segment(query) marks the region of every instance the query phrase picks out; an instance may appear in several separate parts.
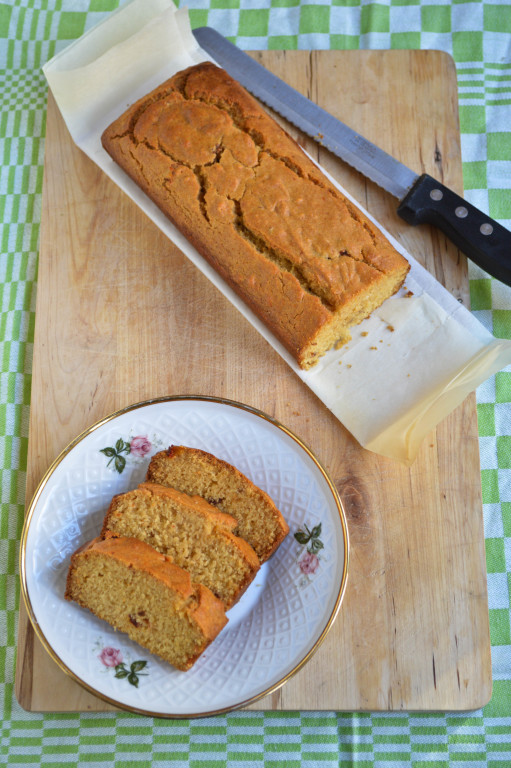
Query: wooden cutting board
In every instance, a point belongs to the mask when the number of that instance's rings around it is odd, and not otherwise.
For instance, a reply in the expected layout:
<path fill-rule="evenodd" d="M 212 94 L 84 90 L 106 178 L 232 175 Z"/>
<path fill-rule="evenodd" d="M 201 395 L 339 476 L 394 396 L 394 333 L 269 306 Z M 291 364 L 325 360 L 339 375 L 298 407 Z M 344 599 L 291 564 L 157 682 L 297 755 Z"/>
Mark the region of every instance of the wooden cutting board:
<path fill-rule="evenodd" d="M 129 404 L 154 397 L 181 394 L 203 394 L 234 399 L 262 409 L 297 433 L 312 449 L 330 473 L 346 507 L 351 543 L 348 587 L 341 612 L 328 637 L 309 663 L 279 691 L 253 705 L 253 709 L 314 710 L 469 710 L 481 707 L 491 696 L 491 666 L 479 458 L 475 397 L 471 396 L 427 437 L 411 469 L 363 450 L 275 352 L 210 283 L 99 169 L 74 146 L 50 95 L 48 111 L 27 478 L 27 500 L 50 463 L 74 437 L 97 420 Z M 274 52 L 255 53 L 255 57 L 311 98 L 418 171 L 427 171 L 462 193 L 457 91 L 454 64 L 445 53 L 431 51 Z M 298 136 L 306 148 L 463 303 L 468 304 L 466 261 L 439 232 L 407 226 L 395 213 L 396 201 L 309 140 Z M 23 708 L 34 711 L 93 711 L 110 707 L 83 690 L 55 665 L 36 638 L 22 606 L 20 613 L 16 694 Z"/>

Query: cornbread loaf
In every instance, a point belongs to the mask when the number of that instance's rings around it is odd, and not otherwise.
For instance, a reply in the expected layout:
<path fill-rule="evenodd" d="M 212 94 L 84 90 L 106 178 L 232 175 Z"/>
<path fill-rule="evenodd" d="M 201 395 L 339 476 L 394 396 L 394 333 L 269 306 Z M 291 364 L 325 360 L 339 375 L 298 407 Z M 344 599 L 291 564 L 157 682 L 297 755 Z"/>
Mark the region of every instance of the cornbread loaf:
<path fill-rule="evenodd" d="M 122 536 L 136 538 L 145 542 L 161 553 L 170 556 L 175 564 L 187 570 L 194 582 L 204 584 L 222 601 L 226 609 L 230 608 L 243 594 L 259 569 L 260 564 L 256 553 L 248 543 L 231 532 L 237 523 L 235 519 L 221 512 L 198 496 L 190 496 L 174 489 L 151 483 L 143 483 L 137 489 L 115 496 L 110 505 L 104 521 L 102 536 L 109 532 Z"/>
<path fill-rule="evenodd" d="M 282 515 L 268 495 L 255 485 L 236 468 L 211 454 L 199 449 L 172 445 L 167 450 L 156 453 L 152 458 L 148 466 L 147 481 L 171 487 L 192 496 L 199 496 L 218 509 L 232 516 L 237 522 L 234 533 L 248 542 L 255 551 L 261 563 L 267 560 L 287 535 L 289 528 Z"/>
<path fill-rule="evenodd" d="M 350 339 L 350 327 L 360 322 L 401 286 L 410 266 L 369 219 L 336 189 L 287 133 L 260 106 L 234 79 L 212 63 L 204 62 L 175 75 L 133 105 L 104 131 L 101 142 L 110 155 L 159 207 L 294 356 L 303 369 L 311 367 L 331 346 Z"/>
<path fill-rule="evenodd" d="M 134 538 L 116 537 L 110 535 L 102 539 L 96 538 L 72 554 L 67 580 L 65 598 L 76 602 L 110 624 L 116 629 L 128 634 L 130 638 L 182 671 L 188 669 L 227 623 L 223 605 L 205 586 L 192 583 L 189 573 L 172 563 L 171 559 L 157 552 L 149 545 Z"/>

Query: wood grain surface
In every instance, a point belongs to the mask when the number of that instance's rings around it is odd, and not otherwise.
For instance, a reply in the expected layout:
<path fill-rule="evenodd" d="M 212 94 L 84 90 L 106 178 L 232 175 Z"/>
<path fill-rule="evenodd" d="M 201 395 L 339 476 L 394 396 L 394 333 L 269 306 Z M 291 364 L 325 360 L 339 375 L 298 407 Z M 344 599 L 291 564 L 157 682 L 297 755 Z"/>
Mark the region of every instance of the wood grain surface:
<path fill-rule="evenodd" d="M 51 462 L 74 437 L 97 420 L 129 404 L 153 397 L 182 394 L 212 395 L 237 400 L 266 411 L 298 434 L 314 451 L 335 482 L 347 511 L 351 548 L 347 593 L 337 622 L 311 661 L 279 691 L 251 706 L 255 709 L 312 710 L 468 710 L 481 707 L 491 696 L 491 670 L 478 440 L 475 401 L 473 394 L 429 435 L 410 469 L 362 449 L 274 351 L 213 286 L 96 166 L 74 146 L 50 95 L 48 111 L 27 481 L 27 500 Z M 417 171 L 426 171 L 461 193 L 462 183 L 456 80 L 453 62 L 445 53 L 424 51 L 273 52 L 255 53 L 256 58 L 314 100 Z M 290 132 L 463 303 L 469 303 L 466 261 L 442 235 L 426 227 L 410 228 L 395 213 L 396 201 L 291 127 Z M 81 688 L 56 666 L 35 636 L 22 605 L 20 612 L 16 691 L 21 706 L 30 711 L 92 711 L 110 707 Z"/>

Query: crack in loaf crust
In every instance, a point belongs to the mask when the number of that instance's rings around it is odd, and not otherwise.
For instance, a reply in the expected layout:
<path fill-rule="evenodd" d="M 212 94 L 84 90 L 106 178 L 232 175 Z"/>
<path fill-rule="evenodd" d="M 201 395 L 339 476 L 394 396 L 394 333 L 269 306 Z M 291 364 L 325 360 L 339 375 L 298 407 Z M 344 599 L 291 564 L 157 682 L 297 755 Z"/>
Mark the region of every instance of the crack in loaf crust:
<path fill-rule="evenodd" d="M 301 367 L 308 368 L 337 341 L 343 343 L 350 339 L 349 327 L 360 322 L 400 287 L 408 271 L 408 263 L 369 220 L 327 180 L 296 143 L 236 81 L 212 63 L 202 63 L 175 75 L 126 111 L 102 135 L 103 146 L 115 160 L 150 197 L 291 352 Z"/>

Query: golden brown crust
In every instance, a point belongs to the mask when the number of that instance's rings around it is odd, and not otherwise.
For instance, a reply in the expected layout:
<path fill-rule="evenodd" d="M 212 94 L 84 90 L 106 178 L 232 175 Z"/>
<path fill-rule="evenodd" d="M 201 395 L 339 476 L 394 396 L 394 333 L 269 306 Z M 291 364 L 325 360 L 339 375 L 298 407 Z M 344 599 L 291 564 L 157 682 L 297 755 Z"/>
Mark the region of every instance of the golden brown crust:
<path fill-rule="evenodd" d="M 141 187 L 281 341 L 303 367 L 308 367 L 339 338 L 345 342 L 349 336 L 349 326 L 360 321 L 400 287 L 409 265 L 366 216 L 341 195 L 296 144 L 239 84 L 216 66 L 206 61 L 177 74 L 131 107 L 103 133 L 102 144 L 112 157 Z"/>
<path fill-rule="evenodd" d="M 179 593 L 184 599 L 188 599 L 195 594 L 190 575 L 183 569 L 173 564 L 172 559 L 168 556 L 158 553 L 148 544 L 135 538 L 121 537 L 107 531 L 104 536 L 95 538 L 82 546 L 71 556 L 71 567 L 76 556 L 90 552 L 99 552 L 116 559 L 130 567 L 143 570 L 164 583 L 168 587 Z M 66 591 L 66 599 L 68 594 L 68 585 Z M 71 568 L 68 574 L 68 579 L 71 572 Z"/>
<path fill-rule="evenodd" d="M 223 610 L 223 606 L 222 602 L 218 600 L 208 588 L 201 584 L 197 584 L 197 604 L 193 612 L 193 618 L 197 625 L 201 627 L 204 637 L 210 641 L 215 638 L 227 623 L 228 620 Z M 194 662 L 198 658 L 199 653 L 193 660 Z M 219 610 L 219 606 L 222 606 L 222 610 Z"/>

